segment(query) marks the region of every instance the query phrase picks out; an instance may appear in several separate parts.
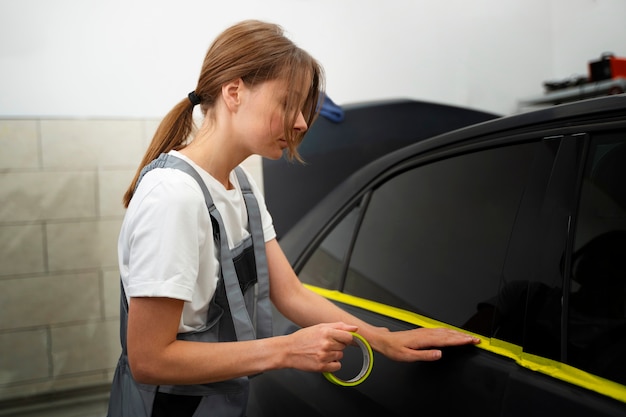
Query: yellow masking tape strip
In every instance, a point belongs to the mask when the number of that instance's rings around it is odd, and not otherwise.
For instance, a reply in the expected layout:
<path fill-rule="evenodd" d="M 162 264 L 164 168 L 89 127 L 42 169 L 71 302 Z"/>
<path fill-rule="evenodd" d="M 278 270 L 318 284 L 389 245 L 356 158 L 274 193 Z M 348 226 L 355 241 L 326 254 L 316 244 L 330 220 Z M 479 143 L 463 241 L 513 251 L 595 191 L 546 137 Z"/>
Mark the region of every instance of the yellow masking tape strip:
<path fill-rule="evenodd" d="M 339 302 L 357 307 L 422 327 L 428 328 L 441 327 L 457 330 L 480 337 L 481 341 L 476 347 L 513 359 L 518 365 L 599 393 L 626 403 L 626 386 L 589 373 L 566 364 L 560 362 L 524 352 L 522 347 L 497 339 L 491 339 L 409 311 L 389 306 L 336 291 L 304 284 L 308 289 L 321 295 L 326 298 Z"/>
<path fill-rule="evenodd" d="M 363 382 L 370 374 L 373 366 L 373 353 L 370 345 L 362 336 L 357 333 L 352 332 L 354 340 L 361 349 L 363 357 L 363 364 L 361 370 L 356 376 L 348 380 L 343 380 L 339 378 L 332 373 L 328 372 L 324 372 L 323 375 L 330 381 L 341 386 L 354 386 Z"/>

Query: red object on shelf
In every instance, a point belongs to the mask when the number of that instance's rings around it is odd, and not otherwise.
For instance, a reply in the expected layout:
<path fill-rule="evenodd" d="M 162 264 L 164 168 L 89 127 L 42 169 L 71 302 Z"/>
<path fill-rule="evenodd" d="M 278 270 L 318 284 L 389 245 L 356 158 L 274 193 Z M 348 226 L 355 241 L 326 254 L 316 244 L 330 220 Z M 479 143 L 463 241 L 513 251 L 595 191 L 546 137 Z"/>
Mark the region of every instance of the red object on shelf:
<path fill-rule="evenodd" d="M 589 61 L 589 80 L 593 82 L 618 78 L 626 78 L 626 58 L 615 57 L 611 54 L 604 54 L 599 61 Z"/>

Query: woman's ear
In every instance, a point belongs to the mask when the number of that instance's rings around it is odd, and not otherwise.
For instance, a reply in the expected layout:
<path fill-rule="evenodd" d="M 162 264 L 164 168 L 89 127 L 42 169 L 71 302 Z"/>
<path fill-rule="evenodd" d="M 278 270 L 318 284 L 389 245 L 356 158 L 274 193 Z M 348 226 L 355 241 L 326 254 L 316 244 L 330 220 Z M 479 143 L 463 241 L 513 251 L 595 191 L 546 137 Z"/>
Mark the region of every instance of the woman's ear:
<path fill-rule="evenodd" d="M 241 102 L 241 97 L 243 90 L 244 85 L 242 80 L 240 78 L 227 83 L 222 86 L 222 97 L 228 109 L 234 112 L 236 111 Z"/>

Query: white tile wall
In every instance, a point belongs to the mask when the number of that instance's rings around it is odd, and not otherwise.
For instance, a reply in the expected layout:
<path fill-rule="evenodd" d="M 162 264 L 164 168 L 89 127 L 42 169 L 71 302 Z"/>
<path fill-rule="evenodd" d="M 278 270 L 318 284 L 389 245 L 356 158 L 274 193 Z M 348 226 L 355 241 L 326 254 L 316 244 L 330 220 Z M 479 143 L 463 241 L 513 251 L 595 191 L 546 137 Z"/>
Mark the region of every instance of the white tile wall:
<path fill-rule="evenodd" d="M 124 213 L 121 199 L 158 125 L 158 120 L 0 120 L 0 301 L 0 401 L 70 389 L 110 383 L 119 353 L 119 276 L 117 268 L 117 238 Z M 243 163 L 262 188 L 262 167 L 260 158 L 252 157 Z"/>
<path fill-rule="evenodd" d="M 94 220 L 78 221 L 68 221 L 46 224 L 48 267 L 50 271 L 66 271 L 117 266 L 117 239 L 122 220 L 118 219 L 99 218 Z"/>
<path fill-rule="evenodd" d="M 0 219 L 7 222 L 34 221 L 69 218 L 92 218 L 96 216 L 96 206 L 97 196 L 95 191 L 96 181 L 96 173 L 85 171 L 71 171 L 55 172 L 36 171 L 32 172 L 10 172 L 3 174 L 0 178 L 0 193 L 3 197 L 4 202 L 0 208 Z"/>
<path fill-rule="evenodd" d="M 38 168 L 40 164 L 39 127 L 38 121 L 34 120 L 0 120 L 0 148 L 2 151 L 0 154 L 0 169 L 25 169 Z"/>
<path fill-rule="evenodd" d="M 117 237 L 124 212 L 121 202 L 122 196 L 159 121 L 149 120 L 59 120 L 0 120 L 0 278 L 0 401 L 55 391 L 109 383 L 119 354 L 119 276 L 117 272 Z"/>
<path fill-rule="evenodd" d="M 144 136 L 144 122 L 136 120 L 129 121 L 105 120 L 41 120 L 41 137 L 42 159 L 44 168 L 79 168 L 92 169 L 96 167 L 135 167 L 141 160 L 145 147 Z"/>
<path fill-rule="evenodd" d="M 111 318 L 119 318 L 120 312 L 120 285 L 119 272 L 117 268 L 103 272 L 102 281 L 102 296 L 103 316 L 108 319 Z"/>
<path fill-rule="evenodd" d="M 51 337 L 53 341 L 51 349 L 52 364 L 53 368 L 52 372 L 54 376 L 71 375 L 85 373 L 98 369 L 114 368 L 119 356 L 119 322 L 118 318 L 109 320 L 79 324 L 70 324 L 63 326 L 56 326 L 51 329 Z M 77 350 L 76 346 L 81 346 Z"/>
<path fill-rule="evenodd" d="M 40 224 L 26 224 L 22 225 L 6 224 L 0 223 L 0 277 L 21 274 L 26 274 L 41 273 L 46 271 L 46 249 L 44 243 L 44 227 Z"/>
<path fill-rule="evenodd" d="M 44 379 L 49 376 L 50 368 L 50 364 L 48 360 L 47 352 L 49 348 L 49 333 L 47 329 L 43 328 L 38 329 L 7 332 L 0 333 L 0 350 L 3 354 L 0 357 L 0 384 L 4 385 L 19 384 L 30 380 L 34 381 Z"/>
<path fill-rule="evenodd" d="M 110 170 L 100 169 L 98 173 L 97 187 L 98 193 L 97 197 L 98 205 L 97 207 L 99 215 L 104 217 L 109 216 L 123 216 L 124 212 L 124 208 L 122 202 L 122 198 L 130 182 L 134 177 L 136 169 L 116 170 Z"/>
<path fill-rule="evenodd" d="M 101 319 L 102 305 L 100 294 L 100 278 L 96 271 L 67 275 L 51 275 L 0 280 L 0 303 L 3 307 L 3 313 L 0 319 L 0 330 L 9 329 L 20 329 L 33 327 L 96 320 Z"/>

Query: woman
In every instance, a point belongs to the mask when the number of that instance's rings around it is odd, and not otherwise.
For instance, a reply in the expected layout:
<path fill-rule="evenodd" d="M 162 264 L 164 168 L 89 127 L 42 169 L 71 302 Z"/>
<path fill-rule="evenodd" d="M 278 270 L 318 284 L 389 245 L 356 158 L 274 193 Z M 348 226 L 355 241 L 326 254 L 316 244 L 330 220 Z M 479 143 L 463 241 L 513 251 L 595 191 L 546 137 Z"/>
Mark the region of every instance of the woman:
<path fill-rule="evenodd" d="M 197 87 L 164 118 L 123 201 L 128 208 L 118 241 L 122 287 L 121 334 L 123 350 L 114 379 L 108 415 L 157 416 L 243 415 L 245 411 L 249 376 L 279 368 L 294 368 L 307 371 L 337 372 L 343 349 L 354 341 L 351 332 L 359 332 L 378 352 L 398 361 L 437 360 L 442 352 L 434 347 L 479 343 L 475 338 L 447 329 L 419 329 L 397 332 L 368 325 L 302 286 L 276 241 L 272 221 L 258 188 L 238 165 L 252 154 L 273 159 L 280 158 L 286 149 L 290 158 L 299 159 L 297 148 L 317 114 L 317 104 L 323 89 L 323 73 L 318 63 L 284 36 L 279 26 L 258 21 L 244 21 L 229 28 L 216 39 L 206 55 Z M 287 336 L 271 337 L 269 298 L 282 314 L 304 328 Z M 201 127 L 195 132 L 192 117 L 195 105 L 199 105 L 204 116 Z"/>

